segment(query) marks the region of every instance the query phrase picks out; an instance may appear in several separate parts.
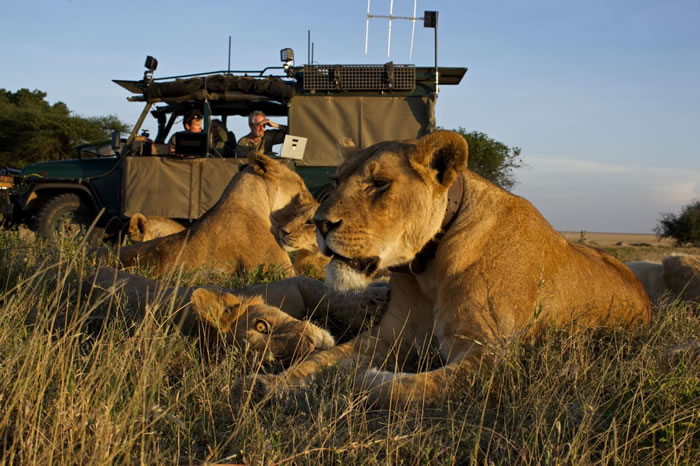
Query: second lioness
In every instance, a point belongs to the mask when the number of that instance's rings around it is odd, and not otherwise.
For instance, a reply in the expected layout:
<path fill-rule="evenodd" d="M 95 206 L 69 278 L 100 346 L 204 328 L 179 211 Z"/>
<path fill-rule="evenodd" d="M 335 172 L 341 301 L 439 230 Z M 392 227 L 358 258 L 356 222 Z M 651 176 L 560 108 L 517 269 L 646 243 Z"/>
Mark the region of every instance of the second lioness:
<path fill-rule="evenodd" d="M 273 266 L 281 269 L 288 276 L 294 275 L 291 262 L 288 255 L 276 242 L 271 232 L 270 214 L 286 206 L 297 193 L 308 191 L 301 177 L 278 161 L 260 153 L 250 152 L 248 159 L 249 164 L 236 174 L 223 193 L 221 198 L 214 207 L 188 228 L 178 233 L 122 248 L 119 252 L 119 259 L 123 266 L 139 265 L 155 267 L 156 273 L 160 274 L 180 264 L 189 269 L 226 270 L 252 270 L 259 266 Z"/>

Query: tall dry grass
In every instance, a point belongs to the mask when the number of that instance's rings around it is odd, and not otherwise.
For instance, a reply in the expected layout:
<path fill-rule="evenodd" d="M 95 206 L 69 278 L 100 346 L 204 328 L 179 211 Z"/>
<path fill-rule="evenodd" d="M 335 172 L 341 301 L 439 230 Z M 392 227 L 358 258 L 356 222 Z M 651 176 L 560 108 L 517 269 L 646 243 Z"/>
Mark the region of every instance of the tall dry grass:
<path fill-rule="evenodd" d="M 211 358 L 195 341 L 176 332 L 163 317 L 172 303 L 161 303 L 140 319 L 133 319 L 127 301 L 118 294 L 87 297 L 79 284 L 93 269 L 82 248 L 74 243 L 25 243 L 8 231 L 0 234 L 0 434 L 3 464 L 224 463 L 318 464 L 345 463 L 466 464 L 700 464 L 700 352 L 692 342 L 700 342 L 700 309 L 685 303 L 666 303 L 655 309 L 653 322 L 644 328 L 586 332 L 573 337 L 553 330 L 535 345 L 507 342 L 492 349 L 498 357 L 488 369 L 462 375 L 439 409 L 378 410 L 368 406 L 364 396 L 352 390 L 352 375 L 329 369 L 318 377 L 310 392 L 257 404 L 232 392 L 234 381 L 256 369 L 246 362 L 245 348 L 224 348 L 218 358 Z M 251 281 L 251 277 L 217 277 L 218 285 L 229 286 Z"/>

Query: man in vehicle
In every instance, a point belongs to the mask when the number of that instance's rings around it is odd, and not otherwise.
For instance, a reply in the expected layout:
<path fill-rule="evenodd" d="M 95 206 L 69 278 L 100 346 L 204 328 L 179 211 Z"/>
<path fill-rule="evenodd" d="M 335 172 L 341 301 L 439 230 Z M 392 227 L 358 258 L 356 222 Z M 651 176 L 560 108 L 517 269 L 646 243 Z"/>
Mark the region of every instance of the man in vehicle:
<path fill-rule="evenodd" d="M 288 127 L 271 121 L 266 116 L 264 112 L 257 110 L 251 113 L 248 118 L 251 132 L 238 141 L 238 157 L 247 157 L 249 152 L 255 150 L 270 155 L 274 145 L 283 143 L 285 135 L 288 133 Z M 265 131 L 265 126 L 269 126 L 275 129 Z"/>
<path fill-rule="evenodd" d="M 195 109 L 189 112 L 185 117 L 183 121 L 183 125 L 186 132 L 193 133 L 201 133 L 203 129 L 203 115 L 200 111 Z M 177 133 L 172 135 L 168 143 L 170 147 L 169 151 L 171 154 L 175 154 L 176 142 Z"/>

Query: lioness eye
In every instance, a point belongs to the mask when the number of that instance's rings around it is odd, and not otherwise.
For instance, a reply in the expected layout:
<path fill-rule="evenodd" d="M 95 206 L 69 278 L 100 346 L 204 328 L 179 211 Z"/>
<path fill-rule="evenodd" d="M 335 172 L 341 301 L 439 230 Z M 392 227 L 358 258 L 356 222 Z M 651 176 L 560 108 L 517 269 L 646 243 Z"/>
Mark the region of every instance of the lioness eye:
<path fill-rule="evenodd" d="M 378 192 L 382 192 L 386 190 L 391 186 L 391 182 L 390 180 L 380 179 L 375 179 L 373 182 L 374 189 Z"/>
<path fill-rule="evenodd" d="M 310 219 L 306 221 L 305 224 L 308 225 L 314 225 L 314 223 L 312 219 Z"/>
<path fill-rule="evenodd" d="M 263 320 L 259 320 L 255 323 L 255 327 L 257 331 L 264 334 L 268 334 L 269 332 L 268 323 Z"/>

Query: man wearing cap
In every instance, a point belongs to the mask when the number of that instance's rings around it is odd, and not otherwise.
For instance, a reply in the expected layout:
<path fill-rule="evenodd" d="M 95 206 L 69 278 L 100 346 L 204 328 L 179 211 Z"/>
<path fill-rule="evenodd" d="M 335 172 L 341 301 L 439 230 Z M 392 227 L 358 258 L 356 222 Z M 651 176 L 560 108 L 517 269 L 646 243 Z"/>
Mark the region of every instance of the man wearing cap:
<path fill-rule="evenodd" d="M 189 112 L 185 117 L 183 121 L 183 125 L 186 131 L 192 133 L 201 133 L 203 129 L 203 116 L 200 111 L 195 109 Z M 169 150 L 171 154 L 175 154 L 176 140 L 177 133 L 172 135 L 168 143 L 170 147 Z"/>
<path fill-rule="evenodd" d="M 265 153 L 269 155 L 272 151 L 272 146 L 283 143 L 285 135 L 289 132 L 287 126 L 272 122 L 266 116 L 264 112 L 257 110 L 249 115 L 248 119 L 251 132 L 238 141 L 238 157 L 246 157 L 250 151 L 257 151 Z M 276 129 L 270 130 L 265 130 L 266 125 Z"/>

